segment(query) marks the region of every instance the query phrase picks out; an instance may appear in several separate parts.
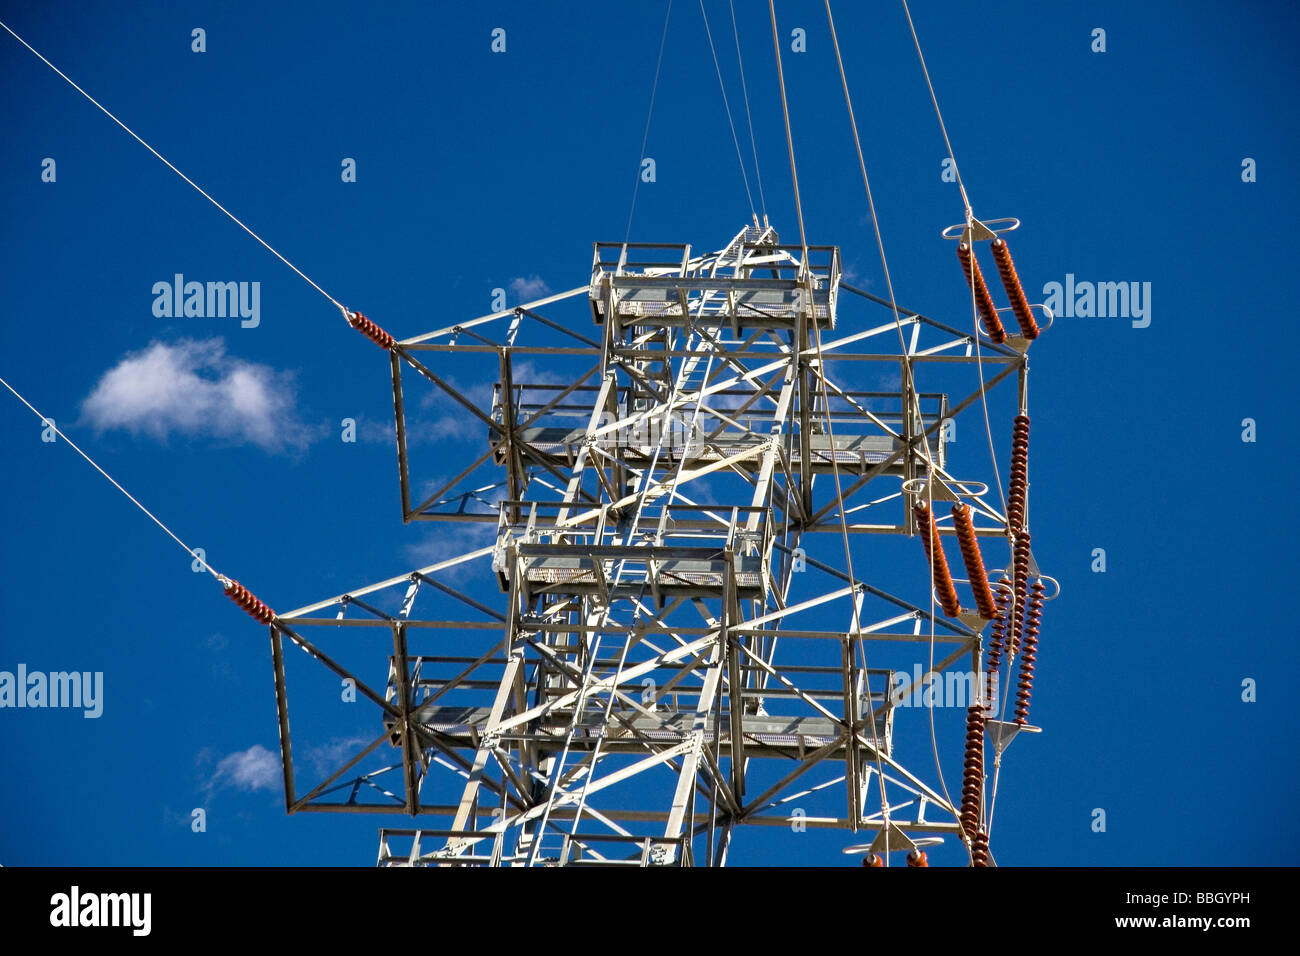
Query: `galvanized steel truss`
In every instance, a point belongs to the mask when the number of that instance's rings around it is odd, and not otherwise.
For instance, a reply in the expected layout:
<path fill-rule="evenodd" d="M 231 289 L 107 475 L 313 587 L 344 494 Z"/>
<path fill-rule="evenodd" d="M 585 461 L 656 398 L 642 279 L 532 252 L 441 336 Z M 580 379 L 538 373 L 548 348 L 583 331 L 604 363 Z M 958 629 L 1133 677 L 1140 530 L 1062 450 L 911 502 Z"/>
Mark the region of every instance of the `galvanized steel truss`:
<path fill-rule="evenodd" d="M 724 864 L 737 825 L 791 826 L 791 807 L 841 794 L 837 809 L 800 818 L 803 826 L 864 830 L 898 850 L 920 837 L 960 838 L 956 810 L 926 772 L 931 752 L 894 753 L 895 683 L 891 670 L 862 666 L 885 643 L 936 643 L 933 673 L 980 666 L 980 619 L 931 615 L 925 564 L 917 557 L 919 595 L 898 596 L 838 562 L 810 557 L 805 546 L 820 532 L 913 536 L 909 493 L 927 478 L 936 499 L 962 488 L 983 536 L 1006 536 L 1006 516 L 947 468 L 947 425 L 1005 381 L 1025 392 L 1026 360 L 1016 342 L 998 346 L 908 310 L 847 332 L 839 315 L 844 299 L 889 304 L 844 282 L 837 247 L 784 247 L 771 229 L 746 228 L 719 252 L 695 256 L 688 245 L 597 244 L 588 285 L 402 341 L 390 351 L 403 519 L 475 525 L 494 539 L 423 568 L 281 615 L 271 629 L 287 810 L 398 813 L 429 819 L 435 828 L 381 830 L 379 863 L 450 865 Z M 311 655 L 380 711 L 373 738 L 303 794 L 296 786 L 283 647 L 286 639 Z M 488 447 L 466 467 L 430 483 L 412 477 L 412 428 L 404 390 L 425 380 L 443 404 L 482 428 Z M 983 382 L 951 404 L 947 393 L 916 393 L 899 347 L 900 330 L 918 378 L 929 368 L 982 366 Z M 457 383 L 453 362 L 495 357 L 497 378 L 489 403 Z M 837 383 L 828 370 L 867 368 L 898 368 L 898 389 L 856 390 Z M 495 604 L 453 575 L 489 563 L 505 603 Z M 552 306 L 586 295 L 595 332 L 552 317 Z M 383 687 L 342 658 L 377 661 L 376 636 L 388 661 Z M 327 654 L 317 632 L 340 644 Z"/>

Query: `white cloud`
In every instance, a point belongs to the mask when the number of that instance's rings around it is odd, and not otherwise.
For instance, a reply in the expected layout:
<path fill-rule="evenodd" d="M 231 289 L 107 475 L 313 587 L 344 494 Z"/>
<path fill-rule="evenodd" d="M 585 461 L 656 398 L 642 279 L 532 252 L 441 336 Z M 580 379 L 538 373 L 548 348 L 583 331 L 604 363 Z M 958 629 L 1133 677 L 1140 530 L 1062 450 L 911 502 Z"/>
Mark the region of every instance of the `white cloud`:
<path fill-rule="evenodd" d="M 509 284 L 509 289 L 517 298 L 522 303 L 546 296 L 551 291 L 546 282 L 536 275 L 525 277 L 521 276 L 513 278 Z"/>
<path fill-rule="evenodd" d="M 427 390 L 418 403 L 407 402 L 405 423 L 409 447 L 415 448 L 424 445 L 441 445 L 448 442 L 469 442 L 478 447 L 477 455 L 486 449 L 491 433 L 489 426 L 440 388 L 434 387 Z M 499 383 L 499 374 L 489 373 L 492 377 L 466 385 L 453 375 L 444 375 L 448 384 L 485 415 L 491 416 L 495 382 Z M 514 363 L 512 378 L 516 385 L 539 385 L 568 386 L 576 376 L 554 372 L 527 360 Z M 420 409 L 435 409 L 433 416 L 426 416 L 412 410 L 414 404 Z M 556 393 L 545 393 L 543 403 L 553 397 Z M 540 395 L 533 393 L 529 401 L 536 401 Z M 390 431 L 384 440 L 392 440 Z M 587 415 L 580 419 L 585 426 Z"/>
<path fill-rule="evenodd" d="M 221 759 L 208 785 L 209 790 L 224 786 L 245 791 L 274 790 L 278 784 L 281 768 L 279 758 L 260 744 L 256 744 L 244 751 L 236 751 Z"/>
<path fill-rule="evenodd" d="M 335 772 L 372 742 L 378 734 L 356 735 L 349 737 L 335 737 L 323 744 L 305 749 L 305 758 L 317 773 L 325 776 Z M 353 772 L 359 774 L 363 771 L 358 767 L 354 767 Z M 380 755 L 385 751 L 379 750 Z"/>
<path fill-rule="evenodd" d="M 407 545 L 406 552 L 409 560 L 421 568 L 470 553 L 493 544 L 496 538 L 496 523 L 453 522 L 443 523 L 433 523 L 433 529 L 421 541 Z M 491 574 L 489 555 L 440 570 L 436 576 L 444 581 L 457 581 L 469 577 Z M 494 492 L 490 500 L 504 498 L 504 492 Z"/>
<path fill-rule="evenodd" d="M 902 384 L 901 373 L 896 371 L 889 371 L 878 374 L 875 378 L 875 388 L 880 391 L 893 392 L 900 391 Z"/>
<path fill-rule="evenodd" d="M 555 371 L 541 367 L 529 360 L 520 360 L 515 362 L 512 371 L 512 379 L 516 384 L 533 385 L 569 385 L 578 377 L 578 373 L 573 373 L 566 376 L 562 371 Z"/>
<path fill-rule="evenodd" d="M 423 445 L 438 445 L 453 441 L 470 441 L 481 446 L 480 452 L 486 448 L 490 428 L 480 419 L 468 411 L 455 399 L 439 387 L 433 386 L 418 401 L 419 409 L 431 409 L 435 411 L 431 417 L 411 412 L 411 403 L 407 405 L 406 425 L 408 444 L 412 447 Z M 492 412 L 493 385 L 491 381 L 478 381 L 466 386 L 453 375 L 448 374 L 443 377 L 450 386 L 486 415 Z"/>
<path fill-rule="evenodd" d="M 82 415 L 98 430 L 121 429 L 163 440 L 173 433 L 189 436 L 210 436 L 237 442 L 250 442 L 270 451 L 301 448 L 310 441 L 311 431 L 299 421 L 290 375 L 262 365 L 226 356 L 224 341 L 215 338 L 201 341 L 184 339 L 171 344 L 156 341 L 142 351 L 126 354 L 115 367 L 106 372 L 82 404 Z"/>

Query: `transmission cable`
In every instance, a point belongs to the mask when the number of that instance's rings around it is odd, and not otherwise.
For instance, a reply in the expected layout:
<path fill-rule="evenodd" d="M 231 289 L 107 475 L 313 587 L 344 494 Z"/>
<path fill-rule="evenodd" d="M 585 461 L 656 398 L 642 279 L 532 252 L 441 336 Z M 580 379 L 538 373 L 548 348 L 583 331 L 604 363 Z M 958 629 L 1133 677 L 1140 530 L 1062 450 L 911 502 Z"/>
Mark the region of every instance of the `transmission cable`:
<path fill-rule="evenodd" d="M 63 432 L 56 425 L 53 420 L 46 417 L 4 379 L 0 377 L 0 383 L 20 401 L 41 419 L 42 423 L 62 439 L 170 537 L 207 571 L 223 583 L 230 580 L 213 568 L 178 536 Z"/>
<path fill-rule="evenodd" d="M 641 166 L 644 160 L 655 102 L 672 8 L 672 0 L 669 0 L 665 16 L 648 109 L 636 174 L 625 234 L 624 247 L 624 255 L 630 237 L 637 196 L 642 175 Z"/>
<path fill-rule="evenodd" d="M 749 186 L 745 164 L 729 104 L 717 54 L 714 45 L 703 0 L 698 0 L 712 56 L 720 87 L 723 102 L 740 167 L 743 183 L 751 213 L 757 223 L 757 214 L 754 207 L 752 194 Z"/>
<path fill-rule="evenodd" d="M 879 775 L 886 853 L 889 845 L 889 806 L 886 781 L 871 696 L 865 648 L 862 641 L 858 583 L 854 574 L 832 424 L 829 400 L 824 377 L 825 371 L 815 305 L 811 300 L 811 283 L 808 250 L 782 62 L 777 24 L 773 0 L 769 0 L 769 10 L 786 138 L 791 169 L 792 183 L 801 242 L 800 281 L 809 300 L 807 304 L 816 342 L 818 358 L 818 378 L 821 386 L 832 468 L 839 507 L 840 522 L 851 594 L 853 637 L 862 666 L 874 752 Z M 851 724 L 847 729 L 851 740 L 856 740 L 857 731 Z M 853 794 L 855 813 L 859 795 Z M 796 356 L 803 346 L 801 342 L 796 345 Z"/>
<path fill-rule="evenodd" d="M 760 199 L 760 205 L 766 226 L 767 212 L 761 178 L 761 174 L 748 92 L 746 82 L 734 6 L 734 0 L 729 0 L 729 4 L 739 70 L 751 144 L 751 148 L 755 165 L 756 181 Z"/>
<path fill-rule="evenodd" d="M 0 22 L 1 26 L 24 46 L 144 147 L 211 203 L 332 303 L 344 314 L 344 318 L 351 322 L 350 311 L 219 202 L 203 189 L 110 111 L 89 94 L 15 32 L 6 23 Z"/>

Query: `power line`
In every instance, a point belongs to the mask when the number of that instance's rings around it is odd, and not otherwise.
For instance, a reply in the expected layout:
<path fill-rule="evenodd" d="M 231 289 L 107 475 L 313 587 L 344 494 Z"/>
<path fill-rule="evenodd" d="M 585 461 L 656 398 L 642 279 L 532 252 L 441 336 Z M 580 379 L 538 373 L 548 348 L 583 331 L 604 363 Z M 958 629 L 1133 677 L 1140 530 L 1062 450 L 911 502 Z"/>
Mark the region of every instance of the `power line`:
<path fill-rule="evenodd" d="M 757 217 L 749 185 L 743 157 L 726 93 L 725 88 L 704 5 L 704 0 L 698 0 L 712 56 L 720 86 L 723 101 L 741 170 L 742 178 L 752 216 Z"/>
<path fill-rule="evenodd" d="M 636 201 L 642 174 L 641 164 L 644 160 L 646 150 L 662 63 L 667 33 L 672 11 L 672 0 L 668 1 L 652 88 L 651 94 L 639 157 L 625 235 L 624 246 L 629 242 Z"/>
<path fill-rule="evenodd" d="M 920 424 L 928 477 L 926 484 L 929 514 L 933 516 L 933 490 L 934 460 L 925 431 L 923 418 L 914 378 L 914 367 L 902 328 L 893 288 L 878 217 L 870 184 L 836 30 L 829 0 L 825 0 L 828 21 L 859 163 L 894 319 L 900 342 L 900 351 L 906 376 L 903 388 L 911 400 L 911 407 L 903 411 L 911 418 L 913 408 Z M 953 806 L 940 760 L 935 729 L 933 708 L 928 708 L 932 750 L 941 788 L 949 805 Z M 930 560 L 930 633 L 928 670 L 933 671 L 935 644 L 935 605 L 934 592 L 935 562 Z M 974 834 L 968 834 L 968 840 L 974 841 Z"/>
<path fill-rule="evenodd" d="M 792 139 L 790 117 L 784 80 L 781 51 L 774 6 L 774 0 L 769 0 L 769 7 L 774 48 L 786 137 L 788 148 L 797 218 L 800 234 L 802 257 L 802 269 L 807 270 L 807 246 L 795 157 Z"/>
<path fill-rule="evenodd" d="M 3 22 L 0 23 L 2 27 L 90 102 L 112 120 L 217 208 L 343 312 L 345 319 L 351 321 L 350 311 L 268 243 L 161 154 L 110 111 L 89 94 Z"/>
<path fill-rule="evenodd" d="M 902 0 L 902 4 L 927 85 L 949 156 L 952 161 L 954 173 L 969 217 L 970 204 L 946 128 L 930 76 L 908 6 L 907 0 Z"/>
<path fill-rule="evenodd" d="M 836 492 L 846 565 L 846 572 L 850 582 L 852 613 L 852 640 L 862 664 L 868 715 L 879 776 L 886 851 L 889 846 L 889 805 L 884 771 L 871 697 L 865 647 L 862 642 L 858 584 L 854 572 L 834 436 L 830 403 L 825 377 L 825 366 L 815 305 L 811 299 L 812 282 L 810 277 L 807 245 L 790 119 L 782 66 L 778 31 L 773 0 L 768 0 L 785 129 L 801 243 L 800 283 L 807 298 L 817 353 L 817 371 L 830 450 L 830 457 Z M 854 741 L 850 745 L 856 749 L 856 728 L 849 726 L 849 733 Z M 804 348 L 801 341 L 797 347 Z"/>
<path fill-rule="evenodd" d="M 766 221 L 767 213 L 763 190 L 750 104 L 743 66 L 743 60 L 735 15 L 734 0 L 729 0 L 730 11 L 740 76 L 745 104 L 752 151 L 756 173 L 756 182 L 760 197 L 760 206 Z"/>
<path fill-rule="evenodd" d="M 223 583 L 228 580 L 214 569 L 147 508 L 99 465 L 84 451 L 55 425 L 54 421 L 46 417 L 4 379 L 0 377 L 0 385 L 2 385 L 41 419 L 43 424 L 51 429 L 134 504 L 205 569 Z"/>

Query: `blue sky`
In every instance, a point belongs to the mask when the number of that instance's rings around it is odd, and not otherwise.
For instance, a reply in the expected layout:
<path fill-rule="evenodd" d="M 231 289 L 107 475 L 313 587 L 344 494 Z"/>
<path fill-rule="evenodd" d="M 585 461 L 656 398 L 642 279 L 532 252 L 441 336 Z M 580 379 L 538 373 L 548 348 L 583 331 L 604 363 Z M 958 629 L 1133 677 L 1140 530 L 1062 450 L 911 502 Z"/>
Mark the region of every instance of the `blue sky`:
<path fill-rule="evenodd" d="M 1275 492 L 1297 461 L 1280 288 L 1296 262 L 1295 13 L 1286 4 L 915 3 L 913 13 L 976 216 L 1021 218 L 1011 244 L 1031 299 L 1051 280 L 1150 282 L 1151 321 L 1061 316 L 1032 350 L 1031 513 L 1037 559 L 1064 587 L 1045 615 L 1033 716 L 1046 732 L 1012 747 L 1001 783 L 994 851 L 1003 864 L 1207 865 L 1292 863 L 1300 840 L 1295 814 L 1295 628 L 1283 602 L 1294 589 L 1297 510 Z M 664 4 L 272 5 L 16 3 L 0 1 L 4 21 L 321 285 L 401 338 L 490 311 L 493 289 L 562 291 L 587 281 L 592 241 L 623 238 L 664 11 Z M 447 546 L 436 524 L 401 525 L 386 356 L 343 324 L 337 310 L 6 34 L 0 35 L 0 190 L 6 339 L 0 373 L 207 558 L 282 610 L 414 568 Z M 280 786 L 255 748 L 278 749 L 267 639 L 168 539 L 6 393 L 0 405 L 0 669 L 103 671 L 104 714 L 93 721 L 72 710 L 0 710 L 0 864 L 369 864 L 380 819 L 284 813 Z M 899 4 L 840 4 L 836 16 L 898 300 L 960 328 L 970 325 L 969 296 L 942 228 L 963 218 L 956 187 L 940 177 L 944 148 Z M 658 178 L 639 187 L 632 238 L 720 246 L 750 217 L 697 3 L 675 2 L 648 145 Z M 777 4 L 809 241 L 839 244 L 859 284 L 882 295 L 884 287 L 821 4 Z M 768 214 L 787 240 L 797 235 L 765 3 L 737 2 Z M 174 277 L 260 282 L 260 321 L 155 316 L 153 286 Z M 735 863 L 848 864 L 846 834 L 738 834 Z M 741 108 L 726 4 L 706 3 L 734 111 Z M 967 425 L 952 452 L 987 469 L 983 438 Z M 144 360 L 158 382 L 190 381 L 175 395 L 134 392 Z M 448 437 L 446 461 L 471 453 L 481 435 Z M 946 724 L 949 786 L 959 777 L 958 739 Z M 993 422 L 1004 474 L 1010 414 Z M 362 422 L 360 442 L 338 440 L 343 417 Z M 207 833 L 190 832 L 192 808 L 207 808 Z M 807 53 L 788 52 L 793 28 L 807 30 Z M 207 52 L 190 52 L 192 28 L 206 29 Z M 342 158 L 357 160 L 357 182 L 341 182 Z M 490 52 L 495 27 L 506 29 L 506 53 Z M 1092 573 L 1094 548 L 1106 549 L 1106 573 Z M 1243 159 L 1256 161 L 1257 182 L 1242 182 Z M 56 160 L 56 182 L 40 179 L 45 157 Z M 1106 52 L 1092 52 L 1094 28 L 1106 30 Z"/>

